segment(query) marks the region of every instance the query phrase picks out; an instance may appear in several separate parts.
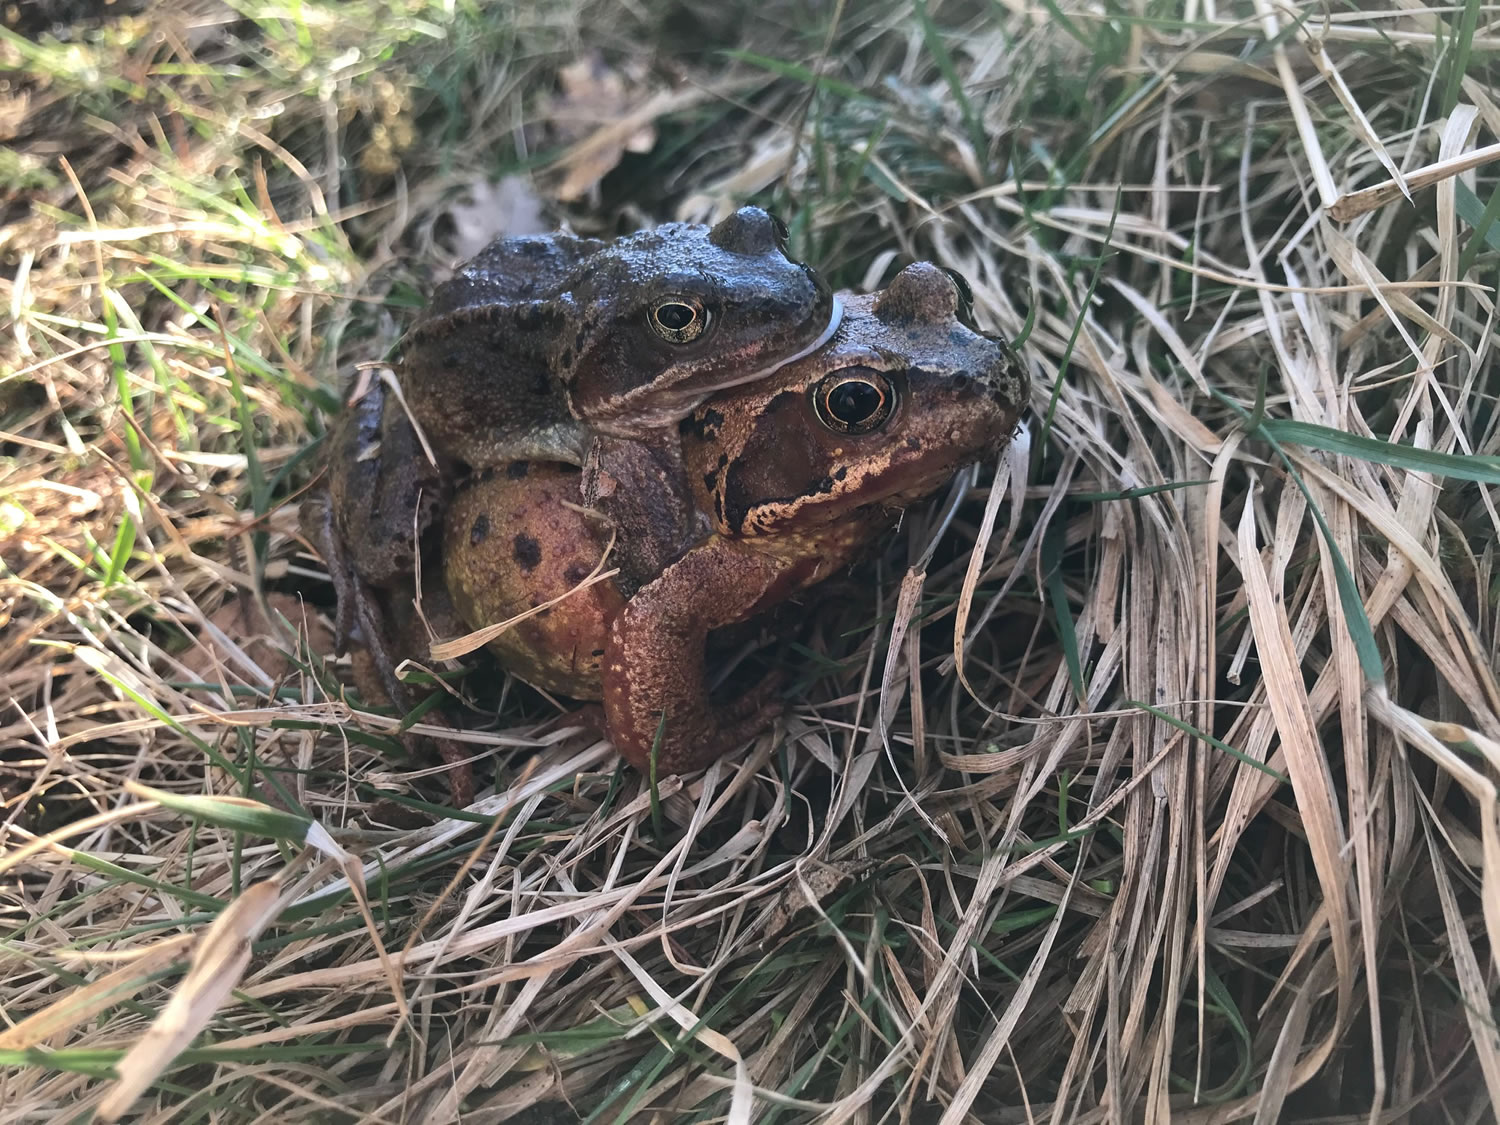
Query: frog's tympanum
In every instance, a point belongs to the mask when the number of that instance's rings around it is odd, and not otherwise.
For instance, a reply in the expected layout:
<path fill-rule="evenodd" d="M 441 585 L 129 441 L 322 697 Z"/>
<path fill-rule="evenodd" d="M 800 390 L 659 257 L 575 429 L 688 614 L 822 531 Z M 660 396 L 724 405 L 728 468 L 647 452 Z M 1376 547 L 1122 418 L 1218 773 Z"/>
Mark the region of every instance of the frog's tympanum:
<path fill-rule="evenodd" d="M 895 524 L 895 510 L 935 491 L 960 467 L 997 449 L 1009 436 L 1030 388 L 1025 370 L 1005 345 L 974 330 L 964 294 L 946 271 L 921 263 L 907 268 L 879 295 L 844 298 L 844 323 L 827 345 L 770 376 L 703 402 L 678 429 L 695 505 L 712 530 L 634 592 L 597 581 L 501 634 L 494 647 L 518 677 L 577 698 L 602 699 L 611 740 L 632 765 L 647 767 L 656 743 L 657 768 L 664 773 L 699 768 L 762 728 L 777 709 L 764 686 L 721 708 L 708 699 L 704 654 L 709 631 L 748 619 L 842 568 Z M 608 538 L 576 503 L 578 469 L 560 463 L 522 463 L 488 474 L 455 497 L 444 524 L 444 565 L 455 608 L 473 626 L 505 620 L 564 595 L 596 570 Z"/>

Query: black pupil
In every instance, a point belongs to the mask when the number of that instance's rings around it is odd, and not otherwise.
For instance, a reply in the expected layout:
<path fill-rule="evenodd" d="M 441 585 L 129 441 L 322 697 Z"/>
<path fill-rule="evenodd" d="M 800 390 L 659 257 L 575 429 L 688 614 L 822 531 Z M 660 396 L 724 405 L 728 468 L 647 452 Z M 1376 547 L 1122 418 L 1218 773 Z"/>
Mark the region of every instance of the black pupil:
<path fill-rule="evenodd" d="M 864 422 L 878 411 L 883 399 L 881 391 L 871 383 L 863 381 L 849 381 L 840 384 L 829 393 L 827 403 L 830 414 L 843 423 L 853 425 Z"/>
<path fill-rule="evenodd" d="M 680 331 L 691 325 L 696 318 L 696 310 L 684 303 L 666 303 L 657 309 L 656 316 L 659 323 L 669 330 Z"/>

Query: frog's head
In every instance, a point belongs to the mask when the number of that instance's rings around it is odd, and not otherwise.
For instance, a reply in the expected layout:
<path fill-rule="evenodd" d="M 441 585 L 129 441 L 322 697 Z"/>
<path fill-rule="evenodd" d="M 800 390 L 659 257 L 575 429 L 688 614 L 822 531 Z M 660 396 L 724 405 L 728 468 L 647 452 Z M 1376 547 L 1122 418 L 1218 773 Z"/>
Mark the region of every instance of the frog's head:
<path fill-rule="evenodd" d="M 603 430 L 630 437 L 678 421 L 712 393 L 762 378 L 823 344 L 837 327 L 839 309 L 828 287 L 811 268 L 786 257 L 786 226 L 760 208 L 744 207 L 716 225 L 670 224 L 622 238 L 588 259 L 570 290 L 559 298 L 563 328 L 553 346 L 552 359 L 576 415 Z"/>
<path fill-rule="evenodd" d="M 867 506 L 894 507 L 917 500 L 941 487 L 959 468 L 997 450 L 1009 438 L 1030 391 L 1027 371 L 1007 345 L 974 329 L 966 284 L 937 266 L 921 262 L 905 268 L 882 293 L 845 299 L 845 317 L 835 337 L 822 349 L 760 381 L 707 402 L 682 424 L 685 457 L 700 499 L 722 536 L 749 536 L 826 527 Z"/>

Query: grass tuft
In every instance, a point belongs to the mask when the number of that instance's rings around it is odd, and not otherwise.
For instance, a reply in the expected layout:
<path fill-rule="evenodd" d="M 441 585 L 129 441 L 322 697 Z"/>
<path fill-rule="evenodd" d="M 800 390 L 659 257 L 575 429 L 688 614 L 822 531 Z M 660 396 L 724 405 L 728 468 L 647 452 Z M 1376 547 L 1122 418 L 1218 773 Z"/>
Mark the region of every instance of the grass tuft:
<path fill-rule="evenodd" d="M 13 4 L 0 15 L 0 774 L 0 1074 L 6 1121 L 108 1119 L 524 1121 L 1484 1121 L 1500 1097 L 1493 957 L 1500 922 L 1499 380 L 1492 341 L 1500 241 L 1498 41 L 1481 4 L 1397 8 L 958 2 L 484 5 L 412 0 L 197 3 Z M 986 466 L 951 509 L 906 512 L 901 543 L 790 611 L 788 716 L 744 752 L 688 779 L 627 771 L 570 707 L 492 675 L 427 671 L 468 704 L 461 737 L 489 786 L 470 810 L 448 809 L 441 766 L 408 757 L 398 736 L 431 720 L 364 705 L 332 643 L 332 590 L 295 517 L 343 383 L 359 364 L 386 361 L 431 286 L 496 233 L 536 225 L 607 237 L 654 220 L 711 218 L 748 199 L 782 211 L 796 249 L 838 286 L 878 286 L 914 257 L 961 271 L 985 327 L 1022 343 L 1036 389 L 1003 516 Z"/>

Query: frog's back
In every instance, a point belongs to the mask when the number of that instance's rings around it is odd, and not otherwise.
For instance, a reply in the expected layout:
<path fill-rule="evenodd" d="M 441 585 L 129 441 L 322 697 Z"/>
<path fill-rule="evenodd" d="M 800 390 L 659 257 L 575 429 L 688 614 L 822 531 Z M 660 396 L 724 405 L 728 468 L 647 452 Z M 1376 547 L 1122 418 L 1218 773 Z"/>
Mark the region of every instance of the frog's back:
<path fill-rule="evenodd" d="M 610 243 L 560 233 L 503 237 L 495 240 L 459 267 L 451 278 L 436 288 L 419 323 L 428 322 L 455 312 L 490 306 L 508 306 L 548 300 L 571 286 L 580 267 Z"/>
<path fill-rule="evenodd" d="M 499 238 L 463 265 L 439 287 L 403 342 L 401 380 L 413 414 L 441 453 L 479 467 L 524 458 L 578 459 L 582 440 L 559 385 L 549 372 L 548 351 L 559 326 L 552 300 L 572 285 L 579 268 L 607 243 L 561 234 Z"/>

